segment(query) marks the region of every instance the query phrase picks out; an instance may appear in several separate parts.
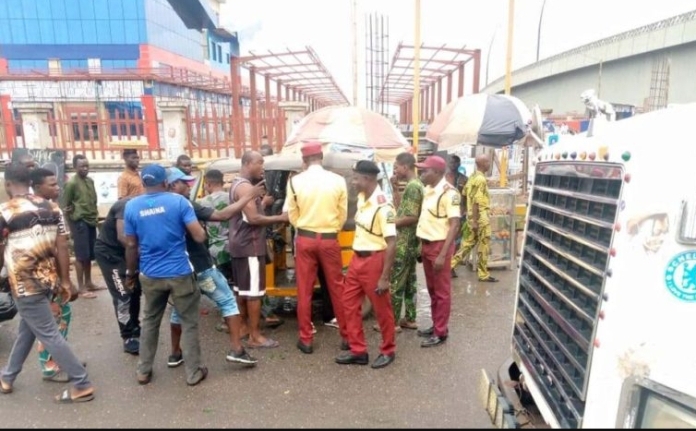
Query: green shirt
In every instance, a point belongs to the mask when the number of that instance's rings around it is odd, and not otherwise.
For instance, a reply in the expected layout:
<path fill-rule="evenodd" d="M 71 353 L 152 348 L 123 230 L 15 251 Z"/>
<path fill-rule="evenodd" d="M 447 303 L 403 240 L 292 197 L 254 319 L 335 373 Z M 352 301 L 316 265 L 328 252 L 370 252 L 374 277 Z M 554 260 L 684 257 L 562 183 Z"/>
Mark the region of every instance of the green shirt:
<path fill-rule="evenodd" d="M 423 199 L 424 187 L 422 183 L 417 177 L 408 182 L 404 190 L 396 215 L 397 218 L 410 216 L 419 217 L 421 212 L 421 207 Z M 399 227 L 397 235 L 397 247 L 405 247 L 414 249 L 418 247 L 419 241 L 416 235 L 417 224 L 413 224 L 408 226 Z"/>
<path fill-rule="evenodd" d="M 98 221 L 98 217 L 97 196 L 93 180 L 88 177 L 82 178 L 76 173 L 66 184 L 64 189 L 63 200 L 64 208 L 68 207 L 72 207 L 72 211 L 68 213 L 70 220 L 75 221 L 82 220 L 92 226 L 96 226 Z"/>
<path fill-rule="evenodd" d="M 206 227 L 208 238 L 208 246 L 210 254 L 217 266 L 232 262 L 228 248 L 228 243 L 229 221 L 215 222 L 207 221 Z M 218 210 L 222 210 L 230 204 L 229 193 L 225 191 L 216 191 L 204 197 L 198 201 L 200 205 Z"/>

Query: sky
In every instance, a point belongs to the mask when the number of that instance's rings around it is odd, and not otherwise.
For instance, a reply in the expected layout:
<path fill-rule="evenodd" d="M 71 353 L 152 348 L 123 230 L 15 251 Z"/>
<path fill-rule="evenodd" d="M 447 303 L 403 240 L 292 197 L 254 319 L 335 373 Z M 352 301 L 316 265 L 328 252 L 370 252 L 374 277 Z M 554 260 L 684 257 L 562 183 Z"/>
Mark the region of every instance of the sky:
<path fill-rule="evenodd" d="M 351 0 L 227 0 L 221 11 L 220 20 L 222 25 L 239 32 L 241 53 L 245 55 L 251 50 L 257 54 L 265 50 L 278 51 L 311 47 L 334 77 L 348 99 L 352 101 L 352 41 Z M 539 47 L 541 59 L 625 31 L 696 9 L 696 0 L 585 0 L 581 1 L 559 0 L 545 0 Z M 486 84 L 486 60 L 490 58 L 488 81 L 492 82 L 504 75 L 507 43 L 508 0 L 421 0 L 421 42 L 427 45 L 442 45 L 482 49 L 481 86 Z M 389 18 L 389 57 L 392 57 L 398 43 L 413 44 L 415 21 L 415 0 L 355 0 L 357 4 L 358 76 L 358 105 L 365 105 L 365 13 L 380 13 Z M 516 0 L 513 36 L 513 70 L 534 62 L 536 58 L 538 25 L 544 0 Z"/>

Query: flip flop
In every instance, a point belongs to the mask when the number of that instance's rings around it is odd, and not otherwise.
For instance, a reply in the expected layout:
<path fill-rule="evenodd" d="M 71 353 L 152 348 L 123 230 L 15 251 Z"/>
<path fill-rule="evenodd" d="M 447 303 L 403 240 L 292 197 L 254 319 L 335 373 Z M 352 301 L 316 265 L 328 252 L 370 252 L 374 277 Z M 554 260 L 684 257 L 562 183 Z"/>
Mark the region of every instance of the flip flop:
<path fill-rule="evenodd" d="M 60 395 L 55 398 L 55 402 L 61 404 L 69 404 L 87 402 L 93 400 L 95 397 L 93 392 L 74 398 L 72 398 L 69 389 L 65 389 Z"/>
<path fill-rule="evenodd" d="M 248 343 L 247 347 L 251 349 L 260 349 L 267 348 L 267 349 L 276 348 L 280 346 L 279 342 L 270 338 L 267 338 L 265 342 L 261 344 L 254 344 Z"/>
<path fill-rule="evenodd" d="M 0 381 L 0 394 L 9 394 L 13 392 L 13 386 L 1 380 Z"/>
<path fill-rule="evenodd" d="M 94 292 L 90 291 L 86 291 L 82 292 L 79 292 L 78 294 L 79 298 L 86 299 L 93 299 L 97 298 L 97 296 Z"/>

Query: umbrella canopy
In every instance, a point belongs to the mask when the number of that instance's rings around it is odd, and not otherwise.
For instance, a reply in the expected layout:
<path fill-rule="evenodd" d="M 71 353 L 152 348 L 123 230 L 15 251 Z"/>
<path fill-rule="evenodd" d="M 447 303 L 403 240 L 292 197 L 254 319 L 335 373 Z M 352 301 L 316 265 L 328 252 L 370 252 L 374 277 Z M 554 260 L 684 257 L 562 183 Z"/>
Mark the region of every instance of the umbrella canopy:
<path fill-rule="evenodd" d="M 293 129 L 280 154 L 300 154 L 303 142 L 317 141 L 323 144 L 325 152 L 337 152 L 358 153 L 377 162 L 393 162 L 398 154 L 411 149 L 408 142 L 398 129 L 380 114 L 363 108 L 352 107 L 327 107 L 308 114 Z"/>
<path fill-rule="evenodd" d="M 515 97 L 495 94 L 491 95 L 479 93 L 462 97 L 448 104 L 428 128 L 425 138 L 438 144 L 438 150 L 444 150 L 461 145 L 483 145 L 498 148 L 508 146 L 526 136 L 530 129 L 532 114 L 523 102 Z"/>

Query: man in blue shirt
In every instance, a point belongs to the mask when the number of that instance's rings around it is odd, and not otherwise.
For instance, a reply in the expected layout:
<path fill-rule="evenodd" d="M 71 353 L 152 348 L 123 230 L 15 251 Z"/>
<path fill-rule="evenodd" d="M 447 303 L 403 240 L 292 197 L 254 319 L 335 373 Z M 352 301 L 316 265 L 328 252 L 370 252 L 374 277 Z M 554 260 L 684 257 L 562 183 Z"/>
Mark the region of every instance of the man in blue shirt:
<path fill-rule="evenodd" d="M 155 163 L 142 170 L 141 177 L 146 190 L 144 194 L 131 199 L 126 205 L 124 217 L 124 230 L 126 237 L 126 287 L 132 290 L 138 277 L 146 300 L 140 338 L 140 354 L 137 375 L 139 384 L 148 384 L 152 376 L 152 370 L 157 347 L 160 324 L 170 296 L 182 322 L 182 347 L 188 385 L 196 385 L 207 377 L 208 369 L 201 365 L 201 354 L 198 330 L 200 292 L 195 283 L 193 269 L 187 253 L 185 236 L 187 231 L 195 242 L 203 243 L 207 237 L 205 231 L 197 219 L 191 203 L 181 196 L 169 192 L 166 169 Z"/>

